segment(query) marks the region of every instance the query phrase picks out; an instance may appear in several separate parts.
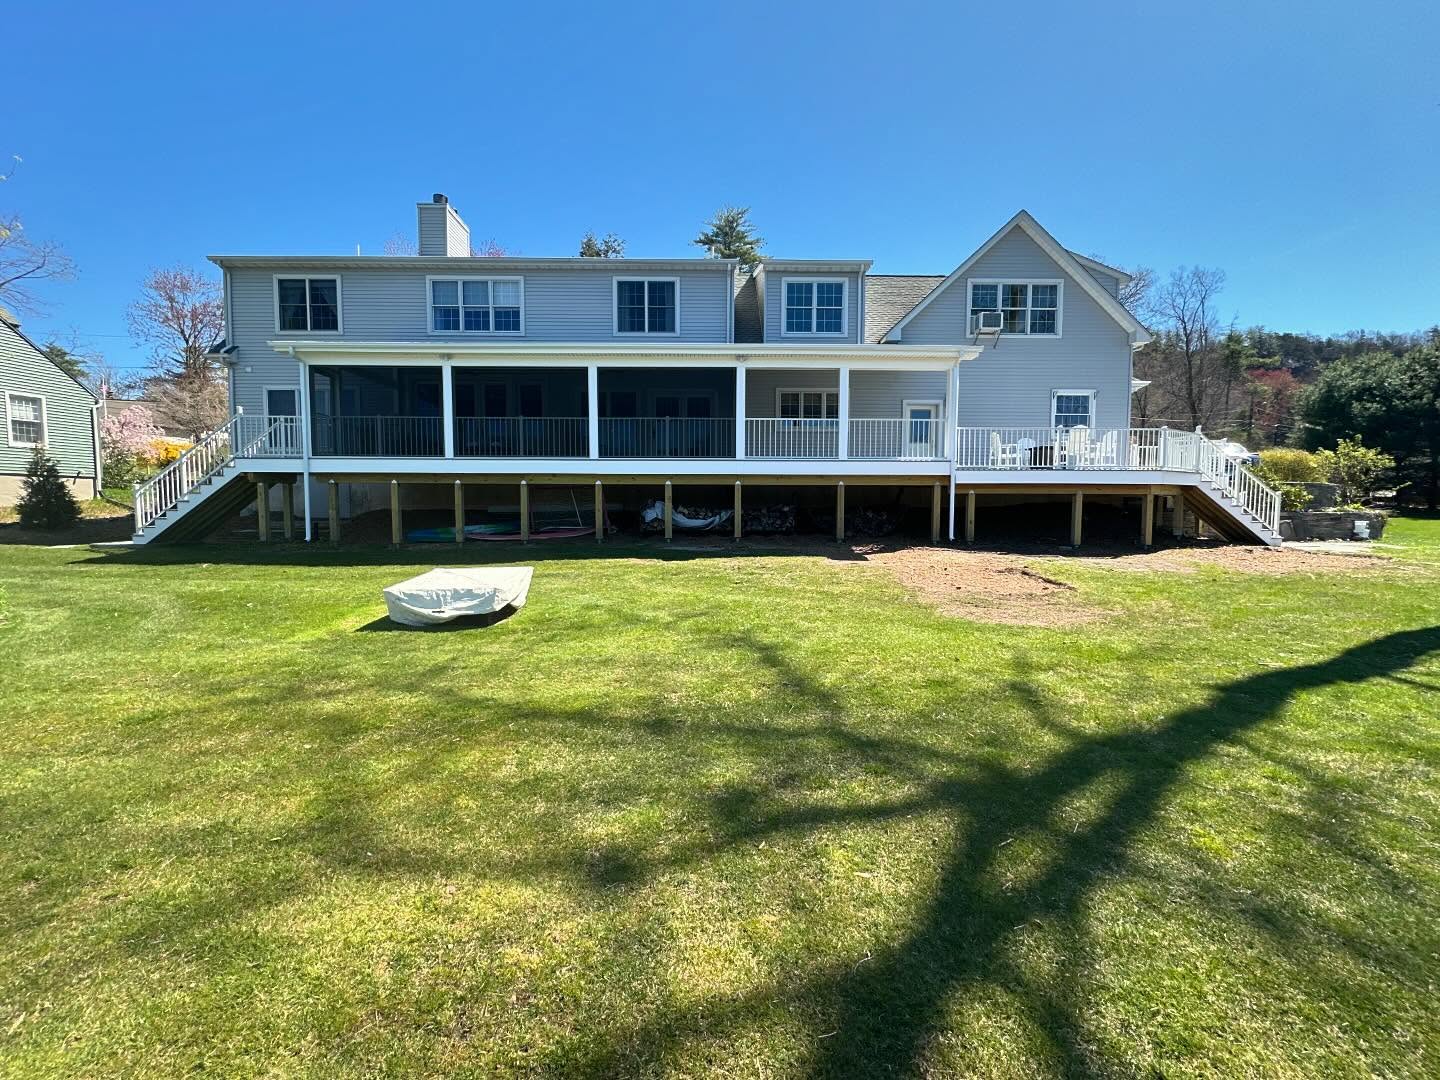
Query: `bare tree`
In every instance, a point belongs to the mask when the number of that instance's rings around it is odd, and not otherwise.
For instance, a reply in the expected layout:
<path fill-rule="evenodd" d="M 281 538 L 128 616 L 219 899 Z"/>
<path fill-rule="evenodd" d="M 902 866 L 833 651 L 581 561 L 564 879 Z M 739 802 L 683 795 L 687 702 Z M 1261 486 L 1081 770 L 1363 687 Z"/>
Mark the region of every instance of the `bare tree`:
<path fill-rule="evenodd" d="M 1151 295 L 1157 280 L 1155 271 L 1147 266 L 1136 266 L 1132 268 L 1120 267 L 1099 255 L 1091 254 L 1089 258 L 1095 261 L 1121 269 L 1130 277 L 1129 281 L 1120 284 L 1117 291 L 1117 300 L 1143 323 L 1148 323 L 1153 314 L 1150 304 Z"/>
<path fill-rule="evenodd" d="M 16 313 L 37 314 L 46 310 L 46 305 L 33 290 L 34 285 L 47 280 L 64 280 L 74 277 L 74 264 L 57 243 L 32 241 L 25 233 L 23 223 L 17 215 L 0 215 L 0 302 Z M 14 155 L 10 171 L 0 175 L 0 182 L 9 181 L 22 161 L 19 155 Z"/>
<path fill-rule="evenodd" d="M 217 375 L 216 365 L 207 357 L 208 348 L 223 334 L 224 324 L 222 291 L 218 283 L 189 268 L 175 268 L 153 270 L 142 286 L 141 295 L 131 306 L 127 314 L 129 329 L 136 342 L 150 346 L 155 375 L 160 378 L 174 379 Z"/>
<path fill-rule="evenodd" d="M 1145 406 L 1153 413 L 1157 409 L 1175 414 L 1164 419 L 1181 420 L 1190 426 L 1215 426 L 1230 421 L 1228 402 L 1233 381 L 1220 348 L 1221 330 L 1215 303 L 1226 279 L 1222 270 L 1199 267 L 1182 267 L 1172 272 L 1167 282 L 1152 291 L 1150 304 L 1157 327 L 1156 339 L 1137 355 L 1137 374 L 1151 379 L 1154 393 L 1147 395 Z"/>
<path fill-rule="evenodd" d="M 418 244 L 413 238 L 402 232 L 396 231 L 383 244 L 382 253 L 387 256 L 418 256 Z M 518 253 L 509 251 L 492 238 L 477 244 L 472 242 L 470 249 L 470 257 L 502 257 Z"/>
<path fill-rule="evenodd" d="M 147 384 L 146 397 L 154 403 L 154 411 L 166 425 L 181 428 L 192 442 L 225 423 L 228 415 L 228 396 L 224 381 L 211 375 L 151 379 Z"/>

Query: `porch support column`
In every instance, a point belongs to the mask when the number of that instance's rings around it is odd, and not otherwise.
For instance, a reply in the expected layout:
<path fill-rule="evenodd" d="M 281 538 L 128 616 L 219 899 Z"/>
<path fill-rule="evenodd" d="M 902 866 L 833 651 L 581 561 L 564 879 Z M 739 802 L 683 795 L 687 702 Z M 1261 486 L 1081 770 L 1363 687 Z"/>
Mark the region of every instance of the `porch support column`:
<path fill-rule="evenodd" d="M 338 482 L 332 479 L 328 481 L 328 516 L 329 538 L 331 544 L 338 544 L 340 540 L 340 516 Z"/>
<path fill-rule="evenodd" d="M 460 480 L 456 480 L 453 485 L 454 491 L 454 517 L 455 541 L 457 545 L 463 546 L 465 539 L 465 497 L 463 484 Z"/>
<path fill-rule="evenodd" d="M 1141 537 L 1142 545 L 1146 548 L 1153 546 L 1154 517 L 1154 493 L 1148 489 L 1142 497 L 1141 530 Z"/>
<path fill-rule="evenodd" d="M 954 464 L 956 456 L 956 433 L 955 411 L 958 392 L 959 363 L 948 369 L 942 420 L 944 425 L 942 451 L 947 460 Z"/>
<path fill-rule="evenodd" d="M 845 538 L 845 486 L 843 481 L 838 481 L 836 488 L 836 540 L 842 542 Z"/>
<path fill-rule="evenodd" d="M 282 482 L 282 535 L 285 541 L 294 541 L 294 482 Z"/>
<path fill-rule="evenodd" d="M 595 483 L 594 502 L 594 519 L 595 537 L 597 542 L 602 542 L 604 538 L 604 525 L 605 511 L 603 485 L 603 481 L 597 479 Z"/>
<path fill-rule="evenodd" d="M 672 484 L 671 480 L 666 480 L 664 486 L 663 522 L 664 528 L 664 537 L 667 542 L 673 539 L 673 515 Z"/>
<path fill-rule="evenodd" d="M 1184 501 L 1178 491 L 1172 497 L 1172 511 L 1171 530 L 1174 537 L 1178 539 L 1183 536 L 1184 524 Z"/>
<path fill-rule="evenodd" d="M 953 543 L 956 537 L 956 487 L 952 474 L 945 483 L 948 490 L 948 542 Z"/>
<path fill-rule="evenodd" d="M 931 521 L 931 545 L 939 543 L 940 538 L 942 507 L 942 485 L 938 481 L 933 485 L 932 496 Z"/>
<path fill-rule="evenodd" d="M 846 460 L 849 456 L 850 402 L 850 367 L 843 366 L 839 369 L 838 412 L 838 425 L 837 455 L 840 460 Z"/>
<path fill-rule="evenodd" d="M 598 459 L 600 454 L 598 367 L 592 364 L 587 367 L 587 421 L 588 453 L 589 459 Z"/>
<path fill-rule="evenodd" d="M 976 533 L 976 492 L 971 490 L 966 493 L 965 514 L 964 537 L 966 543 L 974 543 Z"/>
<path fill-rule="evenodd" d="M 1072 494 L 1071 521 L 1071 546 L 1078 549 L 1081 545 L 1082 541 L 1083 511 L 1083 492 L 1077 491 Z"/>
<path fill-rule="evenodd" d="M 743 363 L 736 366 L 735 373 L 735 457 L 742 460 L 746 458 L 746 390 L 747 370 Z M 738 500 L 736 517 L 738 523 Z M 737 501 L 738 499 L 738 481 L 737 483 Z"/>
<path fill-rule="evenodd" d="M 530 514 L 528 481 L 521 478 L 519 488 L 520 534 L 522 543 L 528 543 L 530 539 Z"/>
<path fill-rule="evenodd" d="M 453 368 L 451 361 L 442 361 L 442 409 L 444 441 L 444 457 L 449 458 L 455 457 L 455 418 Z"/>
<path fill-rule="evenodd" d="M 261 543 L 268 542 L 270 538 L 270 520 L 268 500 L 268 483 L 262 479 L 256 481 L 257 538 Z"/>
<path fill-rule="evenodd" d="M 733 530 L 733 536 L 736 541 L 740 540 L 742 536 L 742 482 L 738 479 L 734 485 Z"/>
<path fill-rule="evenodd" d="M 391 534 L 391 543 L 393 547 L 399 547 L 403 539 L 403 528 L 398 479 L 391 479 L 390 486 Z"/>

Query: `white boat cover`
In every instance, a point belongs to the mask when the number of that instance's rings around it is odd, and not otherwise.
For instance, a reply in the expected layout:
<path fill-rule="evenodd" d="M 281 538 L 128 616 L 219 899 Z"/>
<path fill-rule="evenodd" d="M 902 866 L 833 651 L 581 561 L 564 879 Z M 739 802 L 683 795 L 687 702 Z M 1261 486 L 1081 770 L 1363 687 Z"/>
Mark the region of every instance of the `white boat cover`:
<path fill-rule="evenodd" d="M 518 609 L 525 605 L 533 573 L 533 567 L 509 567 L 438 568 L 382 589 L 390 619 L 404 625 L 421 627 L 444 623 L 462 617 L 497 613 L 508 607 Z"/>

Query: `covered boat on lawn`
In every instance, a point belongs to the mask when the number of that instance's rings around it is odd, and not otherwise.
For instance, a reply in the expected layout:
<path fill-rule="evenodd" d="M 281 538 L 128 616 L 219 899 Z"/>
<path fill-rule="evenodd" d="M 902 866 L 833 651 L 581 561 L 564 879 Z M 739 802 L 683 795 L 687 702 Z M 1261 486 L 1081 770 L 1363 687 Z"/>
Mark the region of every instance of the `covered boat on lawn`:
<path fill-rule="evenodd" d="M 437 568 L 382 589 L 390 620 L 407 626 L 426 627 L 450 622 L 459 618 L 501 615 L 522 608 L 526 602 L 533 573 L 533 567 L 509 567 Z"/>

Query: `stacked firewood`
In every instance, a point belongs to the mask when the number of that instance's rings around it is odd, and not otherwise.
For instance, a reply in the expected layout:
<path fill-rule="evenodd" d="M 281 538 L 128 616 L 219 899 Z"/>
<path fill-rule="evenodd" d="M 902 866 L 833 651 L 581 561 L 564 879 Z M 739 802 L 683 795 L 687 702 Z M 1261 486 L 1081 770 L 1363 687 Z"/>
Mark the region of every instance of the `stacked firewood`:
<path fill-rule="evenodd" d="M 745 506 L 742 519 L 744 531 L 748 533 L 763 534 L 787 534 L 795 532 L 797 516 L 796 506 L 789 504 L 775 504 L 763 506 Z"/>

